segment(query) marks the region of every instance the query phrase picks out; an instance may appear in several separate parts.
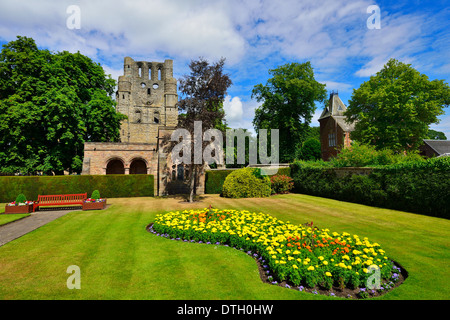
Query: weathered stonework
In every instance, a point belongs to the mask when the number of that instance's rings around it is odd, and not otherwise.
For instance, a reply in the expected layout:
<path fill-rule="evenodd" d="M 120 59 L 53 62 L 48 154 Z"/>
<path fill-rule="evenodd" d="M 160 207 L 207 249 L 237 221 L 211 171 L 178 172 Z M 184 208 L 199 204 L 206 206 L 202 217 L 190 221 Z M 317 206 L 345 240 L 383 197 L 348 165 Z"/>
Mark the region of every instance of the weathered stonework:
<path fill-rule="evenodd" d="M 159 62 L 135 61 L 129 57 L 124 58 L 124 75 L 119 76 L 118 89 L 116 93 L 117 107 L 117 112 L 124 114 L 129 118 L 122 122 L 120 132 L 121 142 L 116 143 L 94 142 L 85 143 L 84 150 L 83 170 L 82 174 L 102 175 L 107 174 L 152 174 L 155 178 L 155 195 L 161 196 L 169 193 L 167 186 L 175 180 L 182 180 L 183 175 L 179 170 L 178 166 L 172 164 L 170 155 L 165 152 L 162 147 L 162 142 L 164 135 L 171 134 L 178 122 L 178 111 L 176 105 L 178 100 L 177 89 L 177 81 L 173 77 L 173 60 L 167 60 L 163 63 Z M 197 194 L 204 194 L 204 176 L 203 176 L 196 191 Z"/>

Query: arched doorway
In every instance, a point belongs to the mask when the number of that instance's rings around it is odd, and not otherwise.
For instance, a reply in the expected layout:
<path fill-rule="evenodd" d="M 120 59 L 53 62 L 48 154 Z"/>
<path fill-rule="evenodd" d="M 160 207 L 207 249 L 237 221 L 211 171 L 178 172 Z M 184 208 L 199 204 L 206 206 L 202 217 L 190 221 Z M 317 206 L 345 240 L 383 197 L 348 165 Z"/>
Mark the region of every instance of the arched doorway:
<path fill-rule="evenodd" d="M 113 159 L 109 161 L 106 168 L 106 174 L 124 174 L 125 172 L 124 166 L 121 160 L 117 159 Z"/>
<path fill-rule="evenodd" d="M 147 174 L 147 167 L 145 161 L 144 161 L 141 159 L 136 159 L 135 161 L 134 159 L 130 165 L 130 168 L 129 173 L 132 174 Z"/>

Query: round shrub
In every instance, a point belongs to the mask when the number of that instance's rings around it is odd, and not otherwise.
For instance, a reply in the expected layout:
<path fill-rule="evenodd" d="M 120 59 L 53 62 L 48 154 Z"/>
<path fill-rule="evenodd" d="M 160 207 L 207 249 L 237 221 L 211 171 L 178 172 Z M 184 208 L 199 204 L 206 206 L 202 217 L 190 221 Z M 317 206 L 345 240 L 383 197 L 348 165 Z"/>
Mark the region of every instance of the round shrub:
<path fill-rule="evenodd" d="M 271 194 L 271 183 L 269 177 L 260 175 L 260 170 L 255 168 L 243 168 L 234 171 L 227 176 L 224 182 L 223 187 L 223 196 L 229 198 L 240 198 L 263 197 L 269 197 Z"/>
<path fill-rule="evenodd" d="M 294 186 L 294 184 L 293 179 L 288 176 L 284 175 L 275 175 L 270 177 L 271 183 L 272 193 L 275 194 L 282 194 L 289 193 L 289 192 Z"/>
<path fill-rule="evenodd" d="M 15 203 L 17 204 L 21 203 L 25 203 L 27 200 L 26 201 L 26 197 L 25 195 L 21 193 L 22 194 L 19 194 L 16 198 Z"/>
<path fill-rule="evenodd" d="M 91 199 L 100 199 L 100 194 L 98 190 L 95 190 L 92 192 Z"/>

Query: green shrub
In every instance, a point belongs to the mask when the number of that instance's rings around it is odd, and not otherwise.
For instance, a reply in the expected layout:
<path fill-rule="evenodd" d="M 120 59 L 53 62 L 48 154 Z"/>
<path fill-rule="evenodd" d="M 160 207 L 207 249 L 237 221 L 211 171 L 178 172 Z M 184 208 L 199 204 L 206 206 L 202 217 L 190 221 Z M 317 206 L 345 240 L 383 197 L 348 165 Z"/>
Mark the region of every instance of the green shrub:
<path fill-rule="evenodd" d="M 414 161 L 425 161 L 425 159 L 416 152 L 411 152 L 405 155 L 403 154 L 395 154 L 392 150 L 386 149 L 380 150 L 376 150 L 374 146 L 361 144 L 357 142 L 353 142 L 351 148 L 345 148 L 341 150 L 337 156 L 330 159 L 330 163 L 335 167 L 364 167 L 369 166 L 373 167 L 378 166 L 383 166 Z"/>
<path fill-rule="evenodd" d="M 294 184 L 293 179 L 285 175 L 274 175 L 270 177 L 271 184 L 272 194 L 284 194 L 289 192 L 294 186 Z"/>
<path fill-rule="evenodd" d="M 270 196 L 271 192 L 271 186 L 269 177 L 261 175 L 259 169 L 249 167 L 236 170 L 231 173 L 227 176 L 223 185 L 223 196 L 230 198 L 241 198 L 262 197 L 266 197 Z"/>
<path fill-rule="evenodd" d="M 97 190 L 95 190 L 92 192 L 91 199 L 95 199 L 96 200 L 101 198 L 100 195 L 99 191 Z"/>
<path fill-rule="evenodd" d="M 27 200 L 26 196 L 25 195 L 21 193 L 22 194 L 19 194 L 16 198 L 15 203 L 17 204 L 21 203 L 25 203 Z"/>

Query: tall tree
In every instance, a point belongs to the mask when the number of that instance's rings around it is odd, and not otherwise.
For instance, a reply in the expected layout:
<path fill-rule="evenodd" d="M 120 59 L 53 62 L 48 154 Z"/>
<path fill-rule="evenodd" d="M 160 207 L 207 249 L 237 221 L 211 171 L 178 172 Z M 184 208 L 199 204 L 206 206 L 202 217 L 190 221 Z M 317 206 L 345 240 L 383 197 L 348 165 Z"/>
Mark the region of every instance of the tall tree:
<path fill-rule="evenodd" d="M 48 50 L 39 49 L 32 38 L 18 36 L 16 40 L 4 45 L 0 55 L 0 171 L 11 173 L 35 174 L 39 172 L 61 174 L 66 170 L 72 173 L 80 173 L 82 168 L 83 146 L 85 141 L 118 141 L 120 122 L 124 116 L 116 113 L 112 96 L 115 86 L 115 81 L 105 74 L 103 68 L 89 58 L 79 53 L 72 54 L 66 51 L 53 53 Z"/>
<path fill-rule="evenodd" d="M 425 138 L 427 139 L 436 140 L 447 140 L 447 138 L 444 132 L 437 131 L 435 130 L 429 129 Z"/>
<path fill-rule="evenodd" d="M 295 159 L 295 151 L 297 147 L 301 147 L 303 143 L 310 131 L 310 124 L 314 113 L 316 109 L 315 102 L 324 102 L 326 98 L 325 84 L 321 84 L 315 80 L 313 69 L 309 61 L 304 63 L 289 63 L 268 71 L 272 77 L 267 81 L 265 85 L 261 84 L 256 85 L 252 92 L 252 98 L 256 98 L 258 102 L 263 102 L 261 106 L 256 109 L 253 124 L 257 133 L 262 129 L 274 129 L 279 129 L 279 156 L 281 162 L 289 162 Z"/>
<path fill-rule="evenodd" d="M 379 150 L 386 148 L 398 152 L 416 150 L 427 136 L 429 124 L 440 122 L 438 116 L 444 114 L 444 108 L 450 104 L 450 87 L 442 80 L 431 80 L 425 75 L 420 73 L 409 65 L 391 58 L 383 68 L 353 92 L 346 113 L 347 122 L 355 122 L 355 129 L 352 133 L 352 139 L 364 143 L 373 145 Z"/>
<path fill-rule="evenodd" d="M 189 147 L 189 159 L 185 163 L 187 169 L 187 175 L 189 190 L 189 201 L 193 202 L 196 189 L 199 181 L 199 177 L 204 173 L 206 160 L 203 156 L 204 149 L 211 143 L 203 140 L 205 132 L 210 129 L 216 129 L 222 132 L 222 127 L 226 128 L 224 121 L 225 114 L 223 108 L 223 103 L 228 88 L 231 86 L 232 82 L 228 74 L 225 74 L 223 70 L 225 62 L 224 57 L 217 62 L 211 64 L 203 58 L 198 59 L 190 62 L 189 67 L 191 71 L 189 75 L 184 75 L 180 80 L 179 88 L 181 95 L 181 100 L 177 103 L 179 111 L 182 115 L 179 119 L 177 129 L 185 129 L 192 137 Z M 174 143 L 168 143 L 166 150 L 170 152 L 175 149 Z M 199 122 L 201 125 L 201 130 L 199 140 L 195 134 L 198 128 Z M 195 157 L 200 153 L 201 159 Z M 183 154 L 185 160 L 188 154 Z M 201 150 L 194 150 L 198 148 Z"/>

